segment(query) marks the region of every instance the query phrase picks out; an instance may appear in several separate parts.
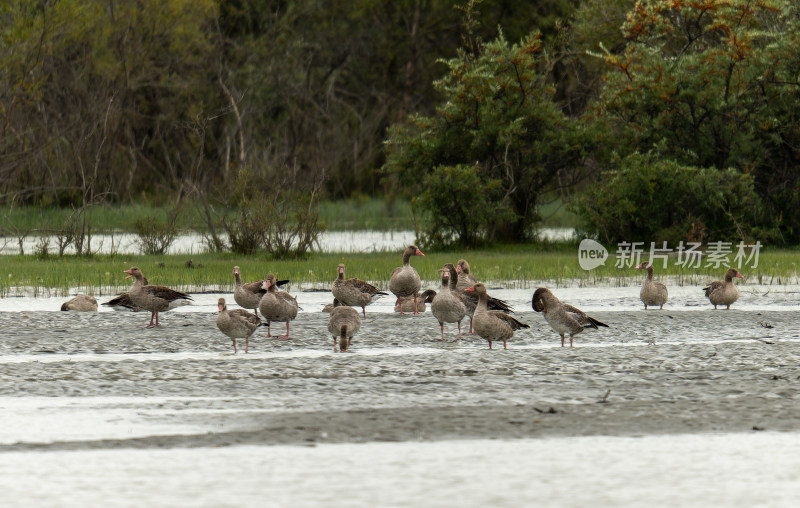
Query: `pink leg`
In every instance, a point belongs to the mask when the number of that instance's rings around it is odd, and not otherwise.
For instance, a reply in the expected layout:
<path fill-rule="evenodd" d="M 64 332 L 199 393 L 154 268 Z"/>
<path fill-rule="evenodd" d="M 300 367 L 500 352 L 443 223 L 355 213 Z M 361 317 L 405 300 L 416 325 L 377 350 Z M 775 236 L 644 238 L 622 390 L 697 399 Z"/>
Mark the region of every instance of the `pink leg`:
<path fill-rule="evenodd" d="M 564 334 L 561 334 L 561 346 L 564 347 L 565 343 L 565 338 Z"/>
<path fill-rule="evenodd" d="M 402 315 L 405 315 L 405 313 L 403 312 L 401 299 L 399 298 L 398 297 L 396 304 L 397 305 L 399 305 L 400 312 L 398 312 Z"/>
<path fill-rule="evenodd" d="M 469 334 L 474 334 L 472 318 L 470 318 Z"/>
<path fill-rule="evenodd" d="M 153 312 L 151 312 L 151 318 L 149 324 L 144 328 L 151 328 L 155 326 L 153 321 L 154 319 L 155 313 Z"/>
<path fill-rule="evenodd" d="M 418 297 L 416 296 L 414 296 L 414 315 L 419 315 L 418 306 Z"/>
<path fill-rule="evenodd" d="M 286 340 L 289 339 L 289 325 L 290 323 L 287 319 L 286 324 L 286 335 L 284 336 L 278 336 L 277 338 L 282 340 Z"/>
<path fill-rule="evenodd" d="M 492 341 L 491 340 L 487 341 L 489 342 L 489 349 L 493 349 L 492 345 Z"/>
<path fill-rule="evenodd" d="M 459 321 L 458 324 L 458 340 L 460 340 L 462 339 L 461 326 L 461 321 Z"/>
<path fill-rule="evenodd" d="M 233 346 L 234 350 L 234 354 L 238 353 L 237 352 L 236 340 L 234 339 L 232 339 Z"/>
<path fill-rule="evenodd" d="M 504 339 L 504 349 L 508 350 L 507 349 L 507 343 Z"/>
<path fill-rule="evenodd" d="M 249 335 L 246 339 L 246 346 L 245 353 L 248 353 L 249 351 Z"/>
<path fill-rule="evenodd" d="M 570 335 L 570 347 L 573 347 L 573 335 Z"/>
<path fill-rule="evenodd" d="M 443 323 L 440 322 L 441 336 L 441 340 L 443 341 L 445 340 L 443 332 Z"/>
<path fill-rule="evenodd" d="M 268 332 L 267 334 L 267 338 L 270 338 L 271 336 L 271 321 L 268 320 L 267 323 L 267 328 Z"/>
<path fill-rule="evenodd" d="M 366 318 L 365 309 L 364 305 L 363 307 L 362 305 L 362 311 L 364 320 Z"/>
<path fill-rule="evenodd" d="M 155 316 L 156 326 L 159 326 L 159 313 L 157 312 L 156 311 Z"/>

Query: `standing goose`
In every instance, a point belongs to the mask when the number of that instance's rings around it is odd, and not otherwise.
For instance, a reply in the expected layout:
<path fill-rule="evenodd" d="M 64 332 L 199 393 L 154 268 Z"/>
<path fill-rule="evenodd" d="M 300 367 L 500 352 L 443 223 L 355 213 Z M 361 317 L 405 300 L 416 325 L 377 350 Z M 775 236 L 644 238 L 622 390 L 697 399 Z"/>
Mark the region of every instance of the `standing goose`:
<path fill-rule="evenodd" d="M 533 309 L 537 312 L 542 312 L 546 320 L 555 331 L 560 335 L 562 348 L 565 344 L 565 334 L 569 334 L 570 340 L 570 346 L 573 347 L 573 336 L 588 328 L 598 329 L 599 326 L 606 327 L 609 326 L 587 315 L 576 307 L 563 303 L 546 288 L 539 288 L 533 293 L 532 304 Z"/>
<path fill-rule="evenodd" d="M 714 281 L 704 288 L 705 294 L 714 306 L 715 311 L 718 305 L 725 305 L 728 311 L 731 305 L 739 298 L 739 291 L 732 279 L 736 278 L 740 278 L 744 279 L 743 275 L 734 268 L 729 268 L 726 272 L 724 281 Z"/>
<path fill-rule="evenodd" d="M 92 296 L 83 294 L 79 294 L 61 305 L 61 311 L 81 311 L 85 312 L 90 311 L 97 311 L 98 307 L 97 300 Z"/>
<path fill-rule="evenodd" d="M 259 304 L 259 308 L 263 316 L 267 321 L 267 326 L 268 332 L 267 337 L 271 337 L 270 330 L 271 321 L 282 322 L 286 322 L 286 336 L 277 336 L 277 338 L 284 340 L 289 338 L 289 333 L 290 321 L 294 319 L 298 312 L 298 305 L 296 299 L 284 291 L 278 291 L 275 276 L 270 273 L 266 277 L 262 286 L 266 291 Z"/>
<path fill-rule="evenodd" d="M 171 303 L 178 300 L 193 300 L 187 293 L 180 292 L 164 286 L 146 284 L 144 275 L 138 267 L 133 267 L 123 272 L 128 274 L 125 279 L 133 277 L 135 279 L 128 293 L 131 301 L 135 306 L 151 312 L 151 316 L 150 321 L 146 328 L 151 328 L 155 326 L 159 326 L 158 313 L 169 310 Z"/>
<path fill-rule="evenodd" d="M 398 303 L 395 304 L 394 308 L 394 312 L 413 312 L 414 308 L 414 301 L 415 295 L 418 299 L 418 311 L 423 314 L 426 310 L 426 304 L 431 304 L 438 293 L 432 289 L 428 289 L 423 292 L 407 297 L 403 297 L 399 299 Z"/>
<path fill-rule="evenodd" d="M 529 326 L 500 311 L 494 310 L 488 310 L 488 295 L 485 287 L 482 283 L 478 283 L 464 291 L 478 295 L 478 302 L 473 319 L 475 332 L 480 336 L 489 342 L 489 348 L 492 349 L 492 342 L 502 340 L 504 345 L 504 349 L 507 349 L 507 340 L 513 336 L 514 331 L 523 328 L 529 328 Z"/>
<path fill-rule="evenodd" d="M 339 352 L 345 352 L 349 351 L 352 338 L 359 330 L 361 325 L 361 320 L 356 309 L 350 306 L 343 305 L 335 298 L 328 322 L 328 331 L 332 335 L 334 343 L 333 351 L 337 352 L 336 343 L 339 338 Z"/>
<path fill-rule="evenodd" d="M 389 294 L 379 290 L 370 284 L 357 278 L 344 279 L 345 265 L 341 263 L 338 266 L 338 276 L 333 285 L 332 292 L 335 299 L 345 305 L 362 308 L 364 318 L 366 317 L 365 310 L 365 306 L 370 305 L 378 296 L 387 295 Z"/>
<path fill-rule="evenodd" d="M 651 263 L 647 262 L 643 262 L 634 268 L 639 269 L 645 269 L 647 272 L 647 277 L 642 286 L 640 293 L 640 298 L 644 305 L 646 311 L 648 306 L 659 306 L 659 309 L 662 309 L 668 298 L 668 294 L 667 287 L 662 283 L 653 279 L 653 267 Z"/>
<path fill-rule="evenodd" d="M 414 297 L 414 315 L 419 315 L 418 302 L 418 293 L 421 287 L 421 281 L 418 273 L 410 264 L 410 257 L 416 255 L 425 256 L 415 245 L 409 245 L 405 250 L 403 256 L 403 262 L 402 266 L 394 269 L 391 276 L 389 286 L 390 291 L 398 298 L 397 304 L 402 297 Z M 400 315 L 404 314 L 401 307 Z"/>
<path fill-rule="evenodd" d="M 249 339 L 258 327 L 262 325 L 261 320 L 255 315 L 243 309 L 227 309 L 225 298 L 219 298 L 218 303 L 218 316 L 216 322 L 217 327 L 226 335 L 232 339 L 234 353 L 237 353 L 236 338 L 246 338 L 246 343 L 245 353 L 249 352 Z"/>
<path fill-rule="evenodd" d="M 471 273 L 469 264 L 465 259 L 460 259 L 457 264 L 456 269 L 458 276 L 457 292 L 462 296 L 470 322 L 469 334 L 474 333 L 473 328 L 473 317 L 478 302 L 478 298 L 474 292 L 465 292 L 467 288 L 471 287 L 478 282 Z M 489 310 L 498 310 L 504 312 L 513 312 L 510 306 L 505 301 L 489 296 L 487 305 Z"/>
<path fill-rule="evenodd" d="M 439 322 L 441 333 L 441 339 L 445 341 L 443 327 L 444 323 L 458 323 L 458 339 L 462 339 L 461 328 L 461 322 L 466 314 L 466 308 L 460 295 L 456 293 L 456 287 L 458 282 L 458 278 L 456 269 L 452 263 L 446 263 L 440 272 L 448 272 L 448 287 L 441 290 L 436 296 L 431 304 L 431 310 L 433 314 Z"/>

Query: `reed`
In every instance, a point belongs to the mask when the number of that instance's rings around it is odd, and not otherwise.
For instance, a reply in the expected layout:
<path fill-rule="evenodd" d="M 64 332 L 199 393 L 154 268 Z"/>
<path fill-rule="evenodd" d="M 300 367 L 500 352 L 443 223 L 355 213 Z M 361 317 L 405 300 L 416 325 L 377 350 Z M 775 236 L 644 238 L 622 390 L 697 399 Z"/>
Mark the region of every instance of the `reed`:
<path fill-rule="evenodd" d="M 140 255 L 95 256 L 88 258 L 68 257 L 40 259 L 33 256 L 0 256 L 0 296 L 33 295 L 37 296 L 66 295 L 79 290 L 99 296 L 115 294 L 126 290 L 130 284 L 122 270 L 138 265 L 151 282 L 187 291 L 231 291 L 234 283 L 232 272 L 233 266 L 240 265 L 244 281 L 261 279 L 270 272 L 309 289 L 328 289 L 336 276 L 337 264 L 346 264 L 346 276 L 368 280 L 381 287 L 387 287 L 392 270 L 401 264 L 401 252 L 381 252 L 368 254 L 345 254 L 327 253 L 315 254 L 308 259 L 276 261 L 260 256 L 242 256 L 213 253 L 191 255 L 193 269 L 186 266 L 189 257 L 185 255 L 148 256 Z M 584 272 L 578 264 L 577 248 L 534 245 L 515 245 L 467 252 L 429 252 L 423 257 L 412 257 L 412 263 L 428 286 L 438 287 L 438 269 L 445 263 L 464 258 L 468 260 L 476 277 L 492 285 L 510 288 L 530 288 L 538 285 L 559 286 L 626 286 L 640 284 L 644 273 L 630 268 L 615 268 L 613 258 L 594 270 Z M 741 268 L 747 283 L 768 284 L 797 284 L 800 251 L 785 249 L 768 249 L 761 253 L 758 267 L 754 269 Z M 671 265 L 665 270 L 656 265 L 657 278 L 679 285 L 697 285 L 721 278 L 725 268 L 702 267 L 694 270 Z"/>

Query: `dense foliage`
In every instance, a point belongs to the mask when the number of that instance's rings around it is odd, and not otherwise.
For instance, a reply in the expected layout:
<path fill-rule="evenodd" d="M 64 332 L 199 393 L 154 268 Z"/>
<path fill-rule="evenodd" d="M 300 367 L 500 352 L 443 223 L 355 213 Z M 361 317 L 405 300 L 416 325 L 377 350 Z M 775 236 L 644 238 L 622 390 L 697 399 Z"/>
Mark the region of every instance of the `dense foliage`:
<path fill-rule="evenodd" d="M 800 7 L 792 0 L 553 0 L 530 2 L 463 0 L 455 8 L 450 0 L 131 0 L 24 0 L 0 4 L 0 203 L 69 206 L 74 211 L 59 238 L 90 247 L 93 208 L 100 203 L 152 202 L 184 211 L 189 204 L 199 207 L 212 245 L 244 252 L 273 248 L 279 255 L 292 256 L 290 242 L 313 243 L 318 226 L 315 209 L 321 197 L 403 196 L 412 200 L 421 240 L 431 244 L 472 246 L 494 241 L 522 241 L 532 237 L 544 199 L 573 200 L 589 232 L 612 241 L 640 237 L 732 236 L 776 243 L 800 244 L 800 31 Z M 650 217 L 648 210 L 668 210 L 670 192 L 676 192 L 681 209 L 669 216 Z M 651 192 L 649 208 L 637 201 L 646 181 L 665 192 Z M 254 194 L 236 187 L 256 174 Z M 11 223 L 0 232 L 20 236 Z"/>
<path fill-rule="evenodd" d="M 701 182 L 712 170 L 726 171 L 729 167 L 748 177 L 764 204 L 764 214 L 744 214 L 737 236 L 800 242 L 800 214 L 795 213 L 800 201 L 798 192 L 800 145 L 797 117 L 800 106 L 800 45 L 798 41 L 800 11 L 796 3 L 782 0 L 739 0 L 691 2 L 676 0 L 638 1 L 622 26 L 625 44 L 621 52 L 600 54 L 611 68 L 605 79 L 600 98 L 593 105 L 588 118 L 606 126 L 598 131 L 610 134 L 605 143 L 620 155 L 648 151 L 657 144 L 660 156 L 680 167 L 695 167 L 683 177 Z M 589 225 L 618 240 L 635 232 L 608 228 L 608 223 L 591 219 Z M 592 218 L 603 203 L 585 202 L 584 215 Z M 596 185 L 607 189 L 618 183 L 614 175 Z M 716 200 L 720 189 L 709 189 L 706 200 Z M 628 211 L 646 222 L 645 209 Z M 717 221 L 706 215 L 702 220 L 709 227 Z M 739 189 L 743 199 L 749 193 L 749 189 Z M 676 212 L 696 212 L 696 206 Z M 724 229 L 711 231 L 721 234 L 728 230 Z"/>

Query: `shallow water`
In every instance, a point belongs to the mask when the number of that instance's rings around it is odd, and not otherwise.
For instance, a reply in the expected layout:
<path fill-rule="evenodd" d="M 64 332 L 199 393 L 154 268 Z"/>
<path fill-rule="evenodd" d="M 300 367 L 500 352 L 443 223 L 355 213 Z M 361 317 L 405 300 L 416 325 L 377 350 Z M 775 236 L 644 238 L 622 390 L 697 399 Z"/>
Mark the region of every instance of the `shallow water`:
<path fill-rule="evenodd" d="M 364 231 L 323 231 L 318 238 L 318 244 L 312 250 L 320 252 L 366 252 L 399 251 L 415 241 L 415 234 L 412 230 L 394 231 L 384 231 L 366 230 Z M 116 234 L 93 234 L 91 246 L 93 252 L 100 253 L 139 254 L 140 250 L 138 236 L 131 233 L 120 233 Z M 167 250 L 167 254 L 192 254 L 208 251 L 204 236 L 195 233 L 178 235 Z M 575 230 L 571 228 L 542 228 L 537 234 L 540 239 L 546 241 L 566 241 L 575 237 Z M 19 254 L 19 244 L 16 238 L 0 237 L 0 254 Z M 41 238 L 32 236 L 23 240 L 23 251 L 29 254 L 40 249 Z M 53 236 L 49 238 L 49 253 L 58 253 L 57 237 Z M 73 245 L 64 250 L 68 254 L 75 254 L 75 249 Z"/>
<path fill-rule="evenodd" d="M 195 304 L 162 314 L 162 327 L 143 330 L 148 314 L 106 310 L 95 313 L 57 312 L 64 298 L 6 298 L 0 304 L 0 398 L 0 477 L 13 479 L 9 493 L 18 506 L 389 506 L 650 505 L 655 498 L 660 505 L 790 506 L 797 494 L 800 418 L 800 321 L 796 319 L 798 286 L 745 286 L 732 311 L 712 310 L 698 286 L 670 287 L 671 300 L 663 311 L 642 311 L 637 287 L 553 289 L 556 295 L 611 326 L 576 335 L 576 348 L 560 348 L 560 338 L 530 306 L 531 290 L 491 288 L 492 295 L 508 300 L 529 329 L 518 332 L 505 351 L 469 334 L 457 342 L 455 325 L 445 325 L 445 342 L 430 311 L 420 316 L 394 315 L 389 296 L 370 306 L 351 354 L 334 354 L 321 307 L 331 299 L 330 293 L 291 288 L 303 309 L 291 326 L 292 340 L 267 339 L 262 328 L 251 342 L 251 353 L 233 355 L 230 341 L 215 328 L 217 294 L 195 294 Z"/>

